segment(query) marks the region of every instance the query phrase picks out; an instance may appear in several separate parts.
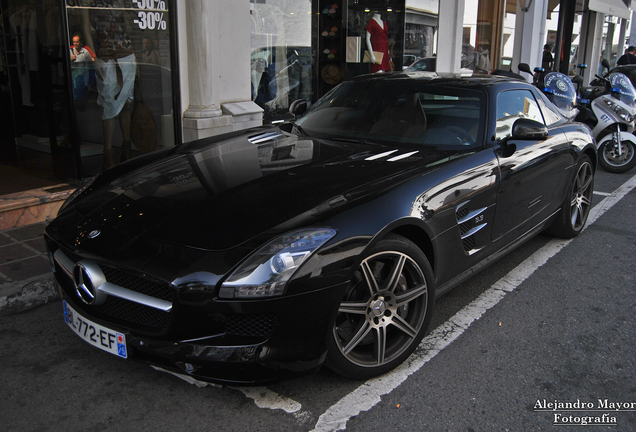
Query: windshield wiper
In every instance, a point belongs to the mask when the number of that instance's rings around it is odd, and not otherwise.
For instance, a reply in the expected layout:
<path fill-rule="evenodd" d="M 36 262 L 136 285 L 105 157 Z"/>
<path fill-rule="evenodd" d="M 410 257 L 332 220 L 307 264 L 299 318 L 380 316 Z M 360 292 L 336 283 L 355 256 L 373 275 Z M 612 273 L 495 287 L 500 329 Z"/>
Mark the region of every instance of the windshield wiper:
<path fill-rule="evenodd" d="M 331 137 L 326 139 L 341 142 L 353 143 L 358 144 L 372 145 L 376 146 L 380 146 L 382 145 L 376 142 L 369 141 L 366 139 L 359 138 L 343 137 Z"/>
<path fill-rule="evenodd" d="M 298 124 L 294 121 L 290 122 L 299 134 L 304 137 L 309 137 L 309 134 Z"/>

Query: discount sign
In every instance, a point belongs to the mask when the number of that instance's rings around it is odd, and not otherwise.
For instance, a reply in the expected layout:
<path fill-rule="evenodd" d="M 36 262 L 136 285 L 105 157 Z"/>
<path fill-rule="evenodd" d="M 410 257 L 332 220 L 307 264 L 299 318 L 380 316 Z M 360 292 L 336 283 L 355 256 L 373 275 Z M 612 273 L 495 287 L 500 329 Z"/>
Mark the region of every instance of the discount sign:
<path fill-rule="evenodd" d="M 162 30 L 166 30 L 167 24 L 163 17 L 163 11 L 167 11 L 165 1 L 161 0 L 133 0 L 133 3 L 136 4 L 139 9 L 141 9 L 138 13 L 138 18 L 133 21 L 136 24 L 143 30 L 147 29 L 152 30 L 157 29 Z"/>

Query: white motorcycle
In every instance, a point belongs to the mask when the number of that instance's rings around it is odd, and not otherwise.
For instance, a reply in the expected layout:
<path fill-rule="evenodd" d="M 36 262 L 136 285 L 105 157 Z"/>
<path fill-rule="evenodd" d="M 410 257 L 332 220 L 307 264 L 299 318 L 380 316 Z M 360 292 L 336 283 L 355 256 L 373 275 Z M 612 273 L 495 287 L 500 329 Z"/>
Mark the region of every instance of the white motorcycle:
<path fill-rule="evenodd" d="M 592 129 L 592 133 L 597 142 L 598 147 L 599 163 L 606 171 L 613 173 L 621 173 L 626 172 L 636 166 L 636 136 L 634 136 L 634 122 L 636 118 L 636 90 L 630 81 L 624 74 L 614 73 L 604 78 L 597 75 L 597 79 L 592 83 L 601 84 L 581 89 L 578 101 L 579 113 L 575 120 L 588 124 Z"/>

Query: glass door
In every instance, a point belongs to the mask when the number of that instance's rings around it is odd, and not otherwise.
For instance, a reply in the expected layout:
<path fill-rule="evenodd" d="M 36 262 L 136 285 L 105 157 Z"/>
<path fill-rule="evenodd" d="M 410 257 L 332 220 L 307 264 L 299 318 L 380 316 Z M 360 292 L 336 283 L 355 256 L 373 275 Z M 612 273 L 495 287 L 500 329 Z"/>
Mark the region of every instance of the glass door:
<path fill-rule="evenodd" d="M 3 118 L 8 119 L 4 124 L 6 128 L 0 145 L 3 163 L 23 168 L 37 177 L 66 180 L 77 177 L 74 155 L 66 146 L 69 142 L 70 133 L 68 93 L 66 87 L 66 69 L 62 33 L 62 9 L 58 0 L 2 0 L 2 17 L 3 31 L 1 81 Z"/>

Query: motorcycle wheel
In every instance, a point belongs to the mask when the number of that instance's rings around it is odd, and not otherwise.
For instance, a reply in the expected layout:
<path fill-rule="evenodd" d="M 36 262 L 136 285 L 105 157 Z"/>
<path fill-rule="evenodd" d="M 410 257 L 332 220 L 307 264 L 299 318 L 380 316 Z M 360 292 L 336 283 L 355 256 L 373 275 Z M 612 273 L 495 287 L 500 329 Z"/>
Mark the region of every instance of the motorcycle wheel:
<path fill-rule="evenodd" d="M 618 146 L 609 140 L 599 147 L 598 151 L 599 159 L 599 163 L 604 170 L 613 173 L 623 173 L 632 169 L 636 164 L 636 145 L 629 141 L 620 141 L 621 151 L 621 155 L 618 154 Z"/>

